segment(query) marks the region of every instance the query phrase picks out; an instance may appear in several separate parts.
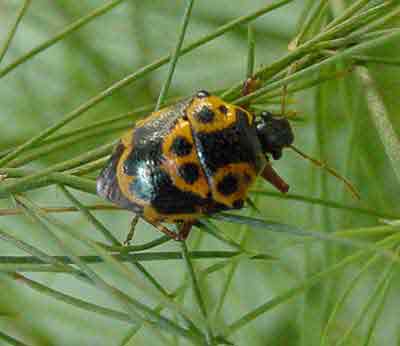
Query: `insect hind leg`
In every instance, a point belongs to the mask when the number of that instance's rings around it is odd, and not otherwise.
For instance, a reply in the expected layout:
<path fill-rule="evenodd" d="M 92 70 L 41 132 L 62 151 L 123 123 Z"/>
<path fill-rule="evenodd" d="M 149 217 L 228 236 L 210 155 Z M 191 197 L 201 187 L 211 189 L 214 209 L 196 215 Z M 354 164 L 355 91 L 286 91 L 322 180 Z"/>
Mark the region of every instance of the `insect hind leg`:
<path fill-rule="evenodd" d="M 143 218 L 143 219 L 154 227 L 161 232 L 167 235 L 168 236 L 172 239 L 178 241 L 182 241 L 186 240 L 190 232 L 193 225 L 194 225 L 195 221 L 186 221 L 179 224 L 179 231 L 175 232 L 171 230 L 163 225 L 158 221 L 154 221 L 147 218 Z"/>
<path fill-rule="evenodd" d="M 130 229 L 123 244 L 125 245 L 129 245 L 134 235 L 135 229 L 140 217 L 138 216 L 140 215 L 135 215 L 131 222 L 130 227 Z"/>
<path fill-rule="evenodd" d="M 197 221 L 186 221 L 181 224 L 179 228 L 178 239 L 175 240 L 179 240 L 183 241 L 186 240 L 189 235 L 190 231 L 191 231 L 192 227 L 196 222 Z"/>

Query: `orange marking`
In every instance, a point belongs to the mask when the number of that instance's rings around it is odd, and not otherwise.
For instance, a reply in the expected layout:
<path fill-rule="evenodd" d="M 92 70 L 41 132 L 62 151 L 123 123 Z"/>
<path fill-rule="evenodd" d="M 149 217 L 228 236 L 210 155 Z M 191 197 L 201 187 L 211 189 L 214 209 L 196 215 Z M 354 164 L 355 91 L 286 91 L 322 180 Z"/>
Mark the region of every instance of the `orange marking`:
<path fill-rule="evenodd" d="M 165 139 L 163 143 L 162 148 L 164 159 L 162 166 L 171 178 L 175 186 L 181 190 L 185 191 L 189 191 L 197 194 L 203 198 L 206 198 L 210 190 L 208 184 L 206 177 L 201 167 L 197 154 L 191 131 L 189 122 L 183 119 L 179 119 L 176 125 Z M 192 184 L 188 184 L 183 178 L 179 176 L 178 171 L 179 167 L 186 163 L 193 163 L 197 165 L 199 169 L 199 178 Z M 174 139 L 179 136 L 180 136 L 186 139 L 188 143 L 192 144 L 192 150 L 188 155 L 182 156 L 178 156 L 170 150 Z"/>
<path fill-rule="evenodd" d="M 233 207 L 233 203 L 237 200 L 245 200 L 249 188 L 256 178 L 256 174 L 255 170 L 252 166 L 247 163 L 233 163 L 225 166 L 219 169 L 212 177 L 210 182 L 212 191 L 213 199 L 218 202 L 223 204 L 229 207 Z M 218 184 L 229 173 L 233 174 L 234 176 L 238 178 L 238 189 L 230 195 L 226 195 L 222 194 L 218 191 Z"/>
<path fill-rule="evenodd" d="M 186 112 L 191 124 L 192 128 L 197 132 L 212 132 L 221 130 L 228 127 L 236 122 L 237 120 L 235 109 L 236 107 L 225 102 L 221 99 L 215 96 L 211 96 L 204 98 L 194 98 L 191 104 L 187 108 Z M 197 119 L 196 115 L 203 107 L 207 107 L 214 112 L 215 115 L 212 121 L 208 123 L 202 123 Z M 218 108 L 222 105 L 227 108 L 226 114 L 222 113 Z"/>

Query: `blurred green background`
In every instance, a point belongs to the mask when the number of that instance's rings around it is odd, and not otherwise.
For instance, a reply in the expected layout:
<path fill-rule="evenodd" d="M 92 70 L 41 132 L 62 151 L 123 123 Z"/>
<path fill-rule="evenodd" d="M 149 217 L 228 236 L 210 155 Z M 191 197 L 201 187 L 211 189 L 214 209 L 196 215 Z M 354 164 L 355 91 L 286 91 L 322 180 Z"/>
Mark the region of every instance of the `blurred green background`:
<path fill-rule="evenodd" d="M 185 1 L 137 1 L 129 0 L 122 3 L 13 70 L 0 80 L 0 150 L 7 150 L 21 144 L 118 80 L 172 51 L 176 43 Z M 361 194 L 361 201 L 354 200 L 340 182 L 288 150 L 274 166 L 290 185 L 292 194 L 316 198 L 398 217 L 400 213 L 399 200 L 400 186 L 395 171 L 400 162 L 390 160 L 376 125 L 360 74 L 354 69 L 343 78 L 335 79 L 291 96 L 288 108 L 297 113 L 299 120 L 293 122 L 297 146 L 313 156 L 321 159 L 351 180 Z M 228 337 L 236 345 L 320 345 L 322 334 L 334 306 L 351 283 L 355 284 L 331 324 L 327 345 L 335 345 L 361 313 L 362 319 L 344 345 L 365 345 L 366 335 L 373 330 L 369 345 L 400 345 L 398 313 L 400 306 L 397 292 L 400 286 L 397 268 L 392 274 L 384 302 L 374 290 L 384 271 L 392 262 L 379 256 L 356 283 L 353 278 L 375 253 L 371 252 L 360 260 L 348 265 L 292 299 L 284 301 Z M 274 261 L 240 260 L 209 276 L 200 284 L 215 328 L 220 330 L 251 310 L 286 291 L 358 250 L 353 247 L 228 223 L 217 222 L 224 234 L 237 241 L 245 237 L 247 249 L 276 256 Z M 129 324 L 75 308 L 35 291 L 2 275 L 0 281 L 0 331 L 30 345 L 121 345 L 130 329 Z M 168 96 L 188 96 L 200 89 L 223 90 L 245 79 L 247 62 L 247 25 L 242 25 L 179 59 Z M 301 230 L 324 232 L 366 230 L 383 224 L 385 217 L 299 201 L 268 196 L 251 195 L 262 215 L 246 210 L 241 213 L 294 226 Z M 102 5 L 103 1 L 64 1 L 34 0 L 30 5 L 0 66 L 0 70 L 76 20 Z M 270 64 L 288 53 L 288 45 L 296 35 L 301 13 L 311 1 L 295 1 L 258 19 L 253 24 L 256 47 L 256 68 Z M 94 123 L 156 101 L 169 66 L 165 66 L 118 91 L 63 128 L 59 133 Z M 192 42 L 227 22 L 269 4 L 264 0 L 228 1 L 203 0 L 195 2 L 185 42 Z M 400 129 L 400 68 L 394 64 L 367 64 L 369 75 L 386 111 L 383 116 L 393 127 L 392 158 L 399 158 L 398 136 Z M 107 295 L 64 274 L 44 273 L 25 273 L 28 277 L 68 294 L 104 306 L 118 308 Z M 1 229 L 51 254 L 59 254 L 57 247 L 35 223 L 22 215 L 2 216 L 0 220 Z M 120 131 L 74 143 L 30 163 L 28 167 L 40 169 L 83 153 L 118 138 Z M 142 263 L 167 290 L 172 291 L 179 286 L 186 271 L 181 260 Z M 97 211 L 93 214 L 121 240 L 125 237 L 132 214 L 120 211 Z M 0 45 L 4 42 L 22 4 L 21 0 L 0 1 Z M 42 206 L 68 206 L 68 202 L 53 185 L 27 193 L 29 197 Z M 64 213 L 56 216 L 84 234 L 100 240 L 90 224 L 78 213 Z M 191 236 L 188 246 L 208 250 L 229 249 L 226 245 L 209 236 L 196 231 Z M 94 269 L 118 287 L 140 300 L 143 293 L 130 287 L 122 278 L 107 270 L 107 266 L 95 265 Z M 143 329 L 124 345 L 163 345 L 167 342 L 148 328 Z M 368 54 L 398 59 L 400 40 L 391 40 L 370 50 Z M 143 243 L 159 236 L 156 230 L 140 222 L 133 243 Z M 4 242 L 0 242 L 1 256 L 27 254 Z M 74 191 L 74 195 L 87 204 L 104 202 L 96 196 Z M 198 310 L 190 293 L 181 303 L 193 310 Z M 195 261 L 197 270 L 218 261 L 218 259 Z M 168 242 L 161 250 L 180 251 L 178 243 Z M 1 208 L 14 208 L 10 199 L 0 200 Z M 167 336 L 166 340 L 173 345 L 190 343 Z M 368 241 L 381 240 L 385 233 L 366 237 Z M 273 191 L 266 183 L 260 181 L 256 188 Z M 279 113 L 280 104 L 271 104 L 270 109 Z M 347 63 L 342 62 L 335 67 L 343 71 Z M 332 71 L 335 66 L 329 66 L 320 73 Z M 222 302 L 221 311 L 215 315 L 216 307 Z M 389 232 L 398 230 L 395 224 Z"/>

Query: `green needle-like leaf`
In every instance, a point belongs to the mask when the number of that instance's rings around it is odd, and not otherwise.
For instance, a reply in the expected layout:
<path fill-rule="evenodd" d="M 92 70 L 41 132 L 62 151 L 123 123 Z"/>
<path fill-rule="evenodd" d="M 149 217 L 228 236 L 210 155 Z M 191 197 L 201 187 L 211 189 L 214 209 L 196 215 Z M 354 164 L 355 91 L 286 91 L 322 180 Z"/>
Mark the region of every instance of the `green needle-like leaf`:
<path fill-rule="evenodd" d="M 3 45 L 0 49 L 0 63 L 1 63 L 12 41 L 14 36 L 16 33 L 18 26 L 26 12 L 31 2 L 31 0 L 25 0 L 22 5 L 19 11 L 16 19 L 10 31 L 6 40 Z"/>

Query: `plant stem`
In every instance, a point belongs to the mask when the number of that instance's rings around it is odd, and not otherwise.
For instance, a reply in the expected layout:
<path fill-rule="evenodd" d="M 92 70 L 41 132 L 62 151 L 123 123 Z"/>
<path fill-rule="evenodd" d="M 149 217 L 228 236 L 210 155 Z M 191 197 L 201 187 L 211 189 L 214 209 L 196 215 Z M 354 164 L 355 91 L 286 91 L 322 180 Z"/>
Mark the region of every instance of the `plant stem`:
<path fill-rule="evenodd" d="M 2 48 L 0 50 L 0 65 L 8 50 L 17 30 L 18 26 L 26 12 L 31 2 L 31 0 L 25 0 L 21 7 L 19 11 L 16 19 L 4 43 Z"/>
<path fill-rule="evenodd" d="M 185 263 L 188 274 L 191 281 L 194 294 L 197 303 L 200 309 L 201 313 L 207 324 L 207 340 L 210 345 L 214 345 L 213 336 L 212 331 L 208 323 L 208 315 L 206 307 L 203 298 L 201 294 L 201 290 L 198 283 L 193 265 L 191 261 L 191 257 L 188 251 L 185 241 L 182 241 L 181 244 L 182 253 L 182 257 Z"/>
<path fill-rule="evenodd" d="M 186 0 L 188 1 L 183 18 L 179 35 L 177 43 L 175 48 L 171 56 L 167 77 L 164 83 L 160 92 L 159 97 L 154 111 L 158 111 L 162 105 L 167 94 L 170 86 L 175 69 L 180 53 L 181 49 L 184 39 L 191 14 L 192 8 L 195 0 Z"/>
<path fill-rule="evenodd" d="M 13 70 L 18 66 L 25 62 L 46 49 L 63 39 L 68 35 L 79 29 L 83 26 L 87 24 L 96 18 L 106 13 L 124 0 L 113 0 L 98 8 L 87 15 L 79 19 L 73 23 L 69 25 L 64 29 L 50 39 L 44 42 L 38 46 L 8 65 L 4 68 L 0 70 L 0 78 L 4 77 L 7 74 Z"/>

